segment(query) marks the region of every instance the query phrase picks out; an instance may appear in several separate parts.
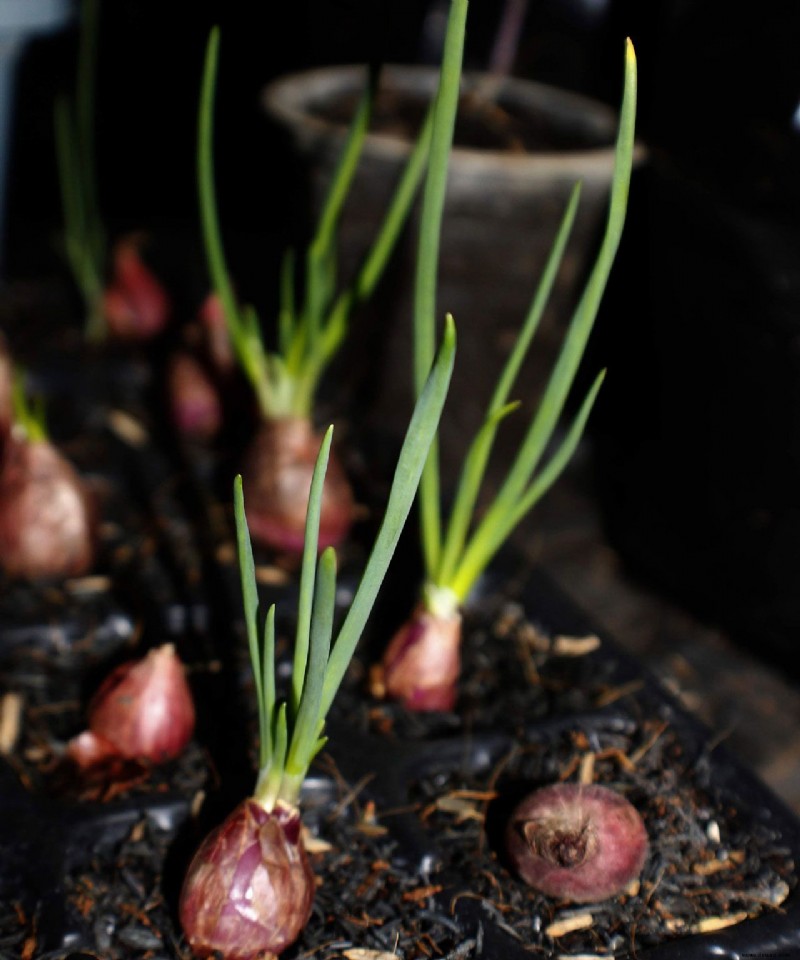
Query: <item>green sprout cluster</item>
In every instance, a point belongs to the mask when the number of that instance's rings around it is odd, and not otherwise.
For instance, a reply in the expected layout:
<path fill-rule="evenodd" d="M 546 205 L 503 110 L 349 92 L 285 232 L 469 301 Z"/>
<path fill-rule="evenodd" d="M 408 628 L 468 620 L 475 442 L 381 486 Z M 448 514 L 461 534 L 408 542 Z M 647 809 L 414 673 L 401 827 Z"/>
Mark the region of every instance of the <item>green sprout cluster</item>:
<path fill-rule="evenodd" d="M 239 363 L 255 391 L 261 413 L 268 420 L 285 416 L 309 417 L 320 378 L 339 349 L 347 333 L 352 309 L 372 294 L 394 249 L 425 169 L 433 117 L 427 117 L 397 185 L 380 228 L 353 281 L 343 289 L 337 290 L 337 229 L 342 209 L 351 187 L 366 136 L 378 82 L 378 72 L 371 69 L 336 168 L 315 231 L 306 251 L 303 275 L 303 297 L 296 303 L 295 255 L 290 249 L 284 258 L 281 276 L 276 350 L 267 349 L 255 308 L 238 302 L 225 257 L 214 188 L 213 110 L 220 46 L 219 29 L 213 29 L 208 41 L 199 110 L 197 169 L 202 226 L 209 271 L 216 294 L 220 298 L 226 322 Z"/>
<path fill-rule="evenodd" d="M 636 59 L 630 40 L 626 46 L 624 86 L 607 222 L 599 252 L 570 322 L 562 347 L 534 417 L 494 499 L 476 522 L 477 503 L 496 433 L 502 421 L 520 406 L 508 398 L 543 313 L 561 263 L 578 207 L 580 183 L 574 187 L 531 305 L 491 397 L 482 424 L 472 440 L 464 459 L 447 524 L 443 528 L 438 453 L 434 444 L 420 484 L 421 539 L 426 578 L 425 601 L 431 611 L 447 615 L 465 601 L 475 583 L 518 524 L 558 478 L 576 450 L 606 372 L 599 372 L 562 439 L 545 460 L 587 344 L 615 256 L 624 224 L 633 159 L 636 95 Z M 447 37 L 425 195 L 425 210 L 429 213 L 420 239 L 414 318 L 414 382 L 418 391 L 432 354 L 436 327 L 435 306 L 439 232 L 446 182 L 446 169 L 457 105 L 461 52 L 456 35 Z"/>
<path fill-rule="evenodd" d="M 14 423 L 23 433 L 27 441 L 34 443 L 48 440 L 44 399 L 41 394 L 29 399 L 26 387 L 26 376 L 24 370 L 15 366 L 12 383 L 11 398 Z"/>
<path fill-rule="evenodd" d="M 291 691 L 288 701 L 278 701 L 275 678 L 275 606 L 270 606 L 261 627 L 253 553 L 245 513 L 241 476 L 234 483 L 234 508 L 246 628 L 254 676 L 259 722 L 259 773 L 254 797 L 269 811 L 278 802 L 296 806 L 300 790 L 313 758 L 325 743 L 323 731 L 326 717 L 352 657 L 386 573 L 414 499 L 427 454 L 437 429 L 452 370 L 455 350 L 455 327 L 448 319 L 439 352 L 417 401 L 398 460 L 383 520 L 346 617 L 333 640 L 337 564 L 335 551 L 331 546 L 318 555 L 318 534 L 323 484 L 334 428 L 327 429 L 315 466 L 309 499 L 301 572 Z"/>

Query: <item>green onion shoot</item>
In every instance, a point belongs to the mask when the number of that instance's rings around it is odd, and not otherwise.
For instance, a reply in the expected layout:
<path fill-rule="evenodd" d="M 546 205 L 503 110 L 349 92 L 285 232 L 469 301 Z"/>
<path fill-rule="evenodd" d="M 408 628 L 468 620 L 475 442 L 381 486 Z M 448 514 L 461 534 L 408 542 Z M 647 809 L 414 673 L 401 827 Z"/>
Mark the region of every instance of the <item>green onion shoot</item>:
<path fill-rule="evenodd" d="M 581 184 L 574 187 L 530 308 L 489 401 L 482 425 L 469 444 L 446 523 L 442 516 L 438 459 L 435 443 L 419 488 L 424 581 L 416 610 L 389 642 L 380 666 L 376 691 L 398 700 L 413 710 L 450 710 L 455 703 L 460 666 L 461 610 L 476 582 L 519 523 L 560 476 L 578 446 L 605 374 L 600 371 L 560 440 L 551 446 L 592 328 L 621 237 L 626 212 L 634 146 L 636 91 L 636 59 L 631 41 L 626 44 L 624 84 L 607 221 L 602 242 L 540 402 L 495 497 L 479 514 L 476 508 L 497 428 L 519 405 L 508 398 L 540 320 L 562 260 L 578 206 Z M 435 333 L 436 266 L 445 182 L 443 174 L 452 141 L 451 132 L 457 106 L 461 52 L 454 43 L 447 48 L 423 203 L 433 212 L 420 242 L 415 303 L 415 383 L 418 390 L 430 359 Z"/>
<path fill-rule="evenodd" d="M 325 433 L 314 467 L 308 502 L 291 685 L 286 702 L 277 699 L 274 659 L 275 645 L 275 606 L 270 607 L 261 623 L 252 546 L 246 517 L 242 478 L 235 480 L 234 501 L 244 611 L 258 707 L 259 768 L 254 790 L 201 844 L 186 873 L 180 900 L 180 920 L 189 943 L 197 956 L 208 956 L 217 951 L 230 960 L 277 955 L 295 940 L 310 916 L 315 882 L 304 848 L 299 805 L 302 785 L 312 760 L 325 743 L 325 719 L 356 648 L 412 506 L 428 450 L 436 432 L 451 375 L 455 346 L 454 325 L 448 320 L 439 353 L 415 407 L 399 457 L 382 524 L 349 610 L 335 636 L 333 631 L 337 565 L 334 547 L 318 551 L 324 480 L 331 449 L 332 427 Z"/>
<path fill-rule="evenodd" d="M 287 252 L 282 266 L 275 346 L 267 346 L 255 308 L 238 300 L 225 256 L 214 188 L 213 112 L 220 43 L 219 29 L 213 29 L 208 40 L 199 109 L 197 167 L 200 210 L 207 261 L 214 292 L 219 301 L 236 358 L 254 393 L 260 422 L 244 458 L 241 469 L 251 533 L 256 541 L 281 552 L 300 554 L 303 548 L 306 504 L 315 460 L 321 441 L 313 426 L 314 400 L 321 378 L 346 338 L 353 309 L 372 295 L 406 220 L 425 168 L 432 120 L 428 117 L 400 178 L 376 236 L 352 282 L 340 289 L 337 264 L 337 231 L 341 212 L 351 187 L 368 128 L 377 82 L 377 71 L 370 71 L 329 187 L 315 231 L 299 265 L 293 251 Z M 354 518 L 353 495 L 344 470 L 333 454 L 325 482 L 319 536 L 320 549 L 340 544 L 348 534 Z"/>

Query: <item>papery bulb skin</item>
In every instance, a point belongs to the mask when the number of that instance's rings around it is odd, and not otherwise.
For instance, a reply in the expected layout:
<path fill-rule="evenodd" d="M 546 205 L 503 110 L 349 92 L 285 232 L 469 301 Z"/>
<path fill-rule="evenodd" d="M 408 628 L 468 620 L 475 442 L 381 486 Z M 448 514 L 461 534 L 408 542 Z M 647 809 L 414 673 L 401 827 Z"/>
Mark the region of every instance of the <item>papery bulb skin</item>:
<path fill-rule="evenodd" d="M 303 550 L 308 500 L 315 461 L 321 445 L 321 437 L 314 432 L 308 418 L 286 417 L 264 421 L 246 452 L 242 468 L 243 487 L 248 525 L 253 539 L 280 552 L 298 554 Z M 338 545 L 347 537 L 353 522 L 354 506 L 352 491 L 342 466 L 332 450 L 324 483 L 319 532 L 319 550 Z"/>
<path fill-rule="evenodd" d="M 308 921 L 314 897 L 315 881 L 303 843 L 299 813 L 296 809 L 279 804 L 269 813 L 252 798 L 238 805 L 224 822 L 207 836 L 191 861 L 181 890 L 179 910 L 183 930 L 195 956 L 203 959 L 217 952 L 227 960 L 272 960 L 294 942 Z"/>
<path fill-rule="evenodd" d="M 142 239 L 137 234 L 121 238 L 115 245 L 112 257 L 112 278 L 103 295 L 103 311 L 110 334 L 119 339 L 131 341 L 144 341 L 152 338 L 161 332 L 169 319 L 171 308 L 170 300 L 164 288 L 151 269 L 146 265 L 141 256 Z"/>
<path fill-rule="evenodd" d="M 66 753 L 70 760 L 80 768 L 85 770 L 103 763 L 108 760 L 117 758 L 119 754 L 113 744 L 103 738 L 96 735 L 89 729 L 71 739 L 67 744 Z"/>
<path fill-rule="evenodd" d="M 77 471 L 49 442 L 20 439 L 12 435 L 4 445 L 0 470 L 0 564 L 9 576 L 33 581 L 82 575 L 91 569 L 95 558 L 97 529 L 95 505 Z"/>
<path fill-rule="evenodd" d="M 433 613 L 420 604 L 406 623 L 395 633 L 384 654 L 382 661 L 382 682 L 386 696 L 399 701 L 410 711 L 448 711 L 453 709 L 457 694 L 457 686 L 461 665 L 460 652 L 463 620 L 457 611 L 444 616 Z"/>
<path fill-rule="evenodd" d="M 171 420 L 180 434 L 190 439 L 205 441 L 213 439 L 220 431 L 223 421 L 222 406 L 218 390 L 202 363 L 189 353 L 181 351 L 175 354 L 170 360 L 167 371 L 167 389 Z"/>
<path fill-rule="evenodd" d="M 179 756 L 190 741 L 194 731 L 195 711 L 192 695 L 187 682 L 184 668 L 171 643 L 148 652 L 142 659 L 121 664 L 106 677 L 89 704 L 88 723 L 90 732 L 113 746 L 118 756 L 161 763 Z"/>
<path fill-rule="evenodd" d="M 627 799 L 615 791 L 599 785 L 583 785 L 571 783 L 547 786 L 532 792 L 516 807 L 509 820 L 506 832 L 506 847 L 512 865 L 521 878 L 531 886 L 553 899 L 578 903 L 598 902 L 618 895 L 639 876 L 648 850 L 648 838 L 641 816 Z"/>

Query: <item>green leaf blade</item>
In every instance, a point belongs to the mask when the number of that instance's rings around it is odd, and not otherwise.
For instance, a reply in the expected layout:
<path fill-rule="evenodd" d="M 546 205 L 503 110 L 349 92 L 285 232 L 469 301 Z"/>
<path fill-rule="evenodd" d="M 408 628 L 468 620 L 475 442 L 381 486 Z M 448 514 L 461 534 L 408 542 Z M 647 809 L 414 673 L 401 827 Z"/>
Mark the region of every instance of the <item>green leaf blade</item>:
<path fill-rule="evenodd" d="M 234 515 L 245 626 L 256 694 L 261 739 L 260 750 L 262 758 L 267 751 L 271 752 L 271 742 L 264 743 L 264 730 L 268 723 L 270 704 L 266 702 L 264 681 L 266 666 L 262 657 L 262 650 L 259 643 L 258 619 L 258 595 L 253 552 L 247 524 L 241 475 L 237 475 L 234 481 Z"/>
<path fill-rule="evenodd" d="M 328 547 L 319 558 L 315 589 L 309 653 L 306 675 L 286 763 L 286 775 L 303 778 L 316 751 L 316 744 L 321 726 L 320 707 L 323 682 L 330 650 L 335 606 L 336 584 L 336 553 L 332 547 Z"/>
<path fill-rule="evenodd" d="M 333 427 L 329 427 L 324 436 L 316 461 L 310 488 L 306 521 L 304 546 L 301 565 L 300 588 L 298 604 L 298 617 L 292 673 L 292 706 L 293 716 L 297 715 L 300 706 L 307 669 L 310 642 L 321 508 L 324 483 L 332 440 Z"/>
<path fill-rule="evenodd" d="M 509 518 L 518 515 L 519 505 L 557 426 L 585 350 L 616 253 L 624 224 L 635 143 L 636 63 L 632 45 L 628 41 L 626 48 L 624 87 L 615 152 L 615 164 L 611 187 L 606 227 L 598 254 L 572 318 L 560 352 L 549 378 L 537 411 L 499 491 L 471 538 L 456 575 L 459 594 L 463 593 L 466 583 L 473 583 L 482 570 L 477 565 L 486 563 L 495 551 L 490 545 L 497 542 L 501 531 L 509 532 Z"/>
<path fill-rule="evenodd" d="M 456 343 L 455 328 L 452 319 L 448 319 L 437 358 L 415 407 L 398 460 L 383 520 L 360 583 L 332 650 L 326 673 L 320 710 L 322 718 L 326 715 L 354 652 L 387 570 L 412 504 L 430 445 L 436 432 L 452 374 Z"/>

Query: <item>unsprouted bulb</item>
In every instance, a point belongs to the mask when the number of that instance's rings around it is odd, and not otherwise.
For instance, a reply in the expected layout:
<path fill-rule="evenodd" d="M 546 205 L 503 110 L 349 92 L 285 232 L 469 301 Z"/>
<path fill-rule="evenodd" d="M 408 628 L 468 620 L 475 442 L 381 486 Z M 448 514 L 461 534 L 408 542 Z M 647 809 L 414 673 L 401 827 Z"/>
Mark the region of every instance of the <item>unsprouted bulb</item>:
<path fill-rule="evenodd" d="M 533 791 L 516 807 L 509 820 L 506 832 L 506 847 L 513 868 L 526 883 L 548 896 L 558 900 L 581 903 L 602 901 L 623 892 L 640 874 L 648 849 L 648 839 L 642 818 L 632 804 L 618 792 L 604 786 L 560 783 Z"/>
<path fill-rule="evenodd" d="M 103 293 L 103 311 L 109 333 L 118 339 L 133 341 L 145 341 L 160 334 L 170 318 L 171 304 L 165 289 L 152 270 L 144 261 L 141 252 L 143 240 L 136 234 L 122 237 L 117 241 L 112 254 L 112 273 L 110 281 Z"/>
<path fill-rule="evenodd" d="M 184 667 L 171 643 L 148 652 L 143 658 L 122 663 L 108 675 L 90 702 L 88 710 L 88 730 L 72 740 L 68 747 L 68 755 L 82 768 L 112 757 L 144 760 L 154 763 L 162 763 L 175 758 L 184 751 L 194 732 L 195 710 L 192 695 L 186 679 Z"/>

